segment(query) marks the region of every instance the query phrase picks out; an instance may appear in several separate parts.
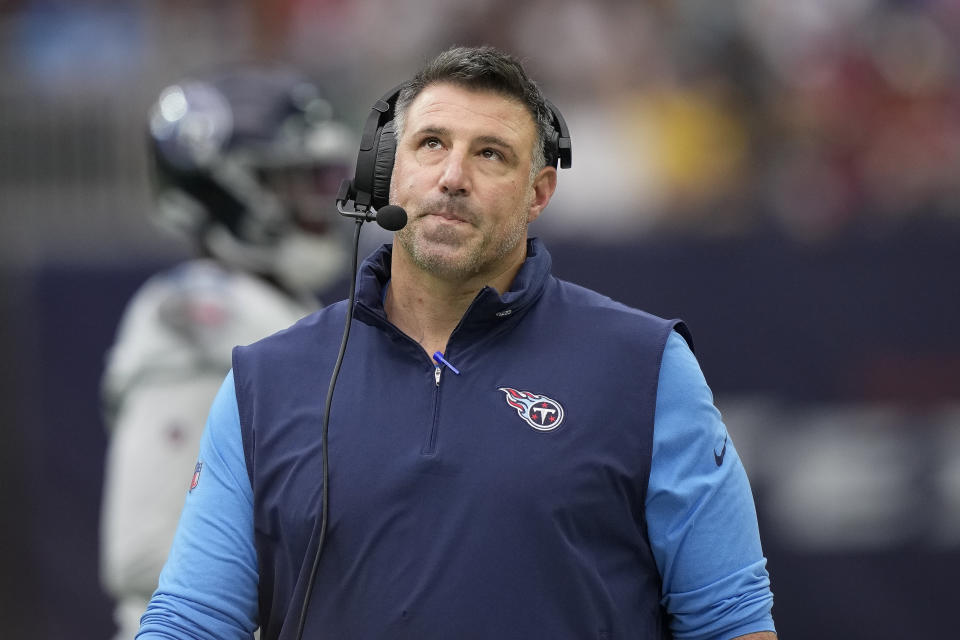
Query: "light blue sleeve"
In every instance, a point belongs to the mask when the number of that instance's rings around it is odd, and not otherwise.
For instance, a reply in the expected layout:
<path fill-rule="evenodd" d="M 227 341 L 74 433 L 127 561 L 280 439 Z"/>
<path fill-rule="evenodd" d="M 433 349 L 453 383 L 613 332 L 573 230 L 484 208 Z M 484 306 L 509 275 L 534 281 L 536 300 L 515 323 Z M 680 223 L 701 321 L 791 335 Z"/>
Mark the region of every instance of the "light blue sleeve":
<path fill-rule="evenodd" d="M 695 356 L 680 335 L 674 333 L 668 338 L 661 367 L 654 425 L 653 456 L 646 506 L 648 534 L 663 584 L 662 604 L 670 615 L 670 626 L 676 640 L 725 640 L 749 633 L 774 629 L 771 611 L 773 598 L 759 536 L 755 506 L 745 470 L 723 422 Z"/>
<path fill-rule="evenodd" d="M 245 463 L 232 370 L 227 376 L 213 403 L 201 442 L 197 471 L 186 498 L 175 538 L 156 590 L 142 619 L 138 640 L 180 640 L 187 638 L 217 640 L 250 639 L 257 625 L 258 597 L 258 570 L 253 535 L 253 508 L 252 491 Z"/>

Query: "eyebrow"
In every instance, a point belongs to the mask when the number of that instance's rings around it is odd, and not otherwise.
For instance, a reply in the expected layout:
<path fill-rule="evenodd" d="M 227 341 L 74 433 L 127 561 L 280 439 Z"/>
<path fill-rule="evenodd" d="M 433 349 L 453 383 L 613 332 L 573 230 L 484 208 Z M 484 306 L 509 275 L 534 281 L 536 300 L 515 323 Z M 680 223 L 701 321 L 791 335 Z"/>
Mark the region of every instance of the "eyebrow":
<path fill-rule="evenodd" d="M 502 138 L 494 135 L 484 135 L 477 138 L 476 141 L 482 144 L 501 146 L 515 157 L 517 153 L 513 145 Z M 418 136 L 427 135 L 434 135 L 448 138 L 451 132 L 447 127 L 427 126 L 415 132 Z"/>
<path fill-rule="evenodd" d="M 512 144 L 497 136 L 489 135 L 478 137 L 478 141 L 484 144 L 494 145 L 503 147 L 512 153 L 516 153 Z"/>

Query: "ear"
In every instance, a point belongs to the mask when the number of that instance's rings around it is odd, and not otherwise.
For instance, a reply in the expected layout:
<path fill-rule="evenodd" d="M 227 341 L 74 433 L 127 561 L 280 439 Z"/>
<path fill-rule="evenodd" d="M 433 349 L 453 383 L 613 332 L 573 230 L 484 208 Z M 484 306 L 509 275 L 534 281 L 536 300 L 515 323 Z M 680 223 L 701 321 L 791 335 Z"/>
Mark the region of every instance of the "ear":
<path fill-rule="evenodd" d="M 536 176 L 531 186 L 533 194 L 529 207 L 527 220 L 528 224 L 537 219 L 543 210 L 548 204 L 556 189 L 557 181 L 557 171 L 555 167 L 551 166 L 545 166 Z"/>

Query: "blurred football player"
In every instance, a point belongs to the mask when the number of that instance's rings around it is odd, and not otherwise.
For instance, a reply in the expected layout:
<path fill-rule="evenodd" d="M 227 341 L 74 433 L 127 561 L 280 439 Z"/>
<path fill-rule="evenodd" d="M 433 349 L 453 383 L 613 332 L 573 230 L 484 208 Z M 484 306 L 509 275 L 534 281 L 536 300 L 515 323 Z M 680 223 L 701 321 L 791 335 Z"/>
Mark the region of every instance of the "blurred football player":
<path fill-rule="evenodd" d="M 334 119 L 331 106 L 316 85 L 292 69 L 271 67 L 241 67 L 205 77 L 186 79 L 164 89 L 150 111 L 148 142 L 156 199 L 155 220 L 193 240 L 198 256 L 150 278 L 130 300 L 108 358 L 103 384 L 104 412 L 110 436 L 105 472 L 101 528 L 101 579 L 114 601 L 118 638 L 133 638 L 167 556 L 186 492 L 203 477 L 197 465 L 198 444 L 213 397 L 231 365 L 231 347 L 256 340 L 289 325 L 319 307 L 317 294 L 346 274 L 349 226 L 338 221 L 334 203 L 338 183 L 351 172 L 355 141 L 345 125 Z"/>

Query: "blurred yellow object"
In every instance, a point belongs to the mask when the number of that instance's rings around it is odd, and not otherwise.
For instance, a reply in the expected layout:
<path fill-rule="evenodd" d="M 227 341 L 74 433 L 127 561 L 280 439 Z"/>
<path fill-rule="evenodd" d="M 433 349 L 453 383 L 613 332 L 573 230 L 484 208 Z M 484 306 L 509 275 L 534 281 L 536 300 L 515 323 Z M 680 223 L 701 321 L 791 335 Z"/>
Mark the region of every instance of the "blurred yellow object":
<path fill-rule="evenodd" d="M 642 127 L 653 167 L 664 187 L 668 202 L 682 208 L 697 207 L 723 195 L 742 178 L 748 154 L 748 138 L 746 129 L 741 121 L 724 102 L 716 90 L 709 88 L 702 90 L 685 88 L 665 89 L 637 96 L 629 102 L 631 128 L 630 135 L 635 135 L 638 127 Z"/>

